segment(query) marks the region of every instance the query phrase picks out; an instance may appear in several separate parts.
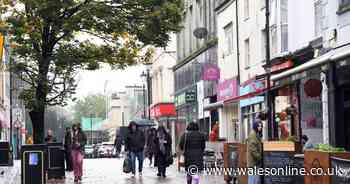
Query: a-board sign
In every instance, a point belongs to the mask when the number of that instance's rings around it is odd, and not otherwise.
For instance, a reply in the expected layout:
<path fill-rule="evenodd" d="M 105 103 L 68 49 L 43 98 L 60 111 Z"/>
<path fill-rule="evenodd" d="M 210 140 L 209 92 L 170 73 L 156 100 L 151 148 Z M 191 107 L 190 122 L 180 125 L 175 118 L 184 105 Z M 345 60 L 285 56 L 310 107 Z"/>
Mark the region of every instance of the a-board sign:
<path fill-rule="evenodd" d="M 343 159 L 335 157 L 331 157 L 331 163 L 334 173 L 335 174 L 331 176 L 331 183 L 338 184 L 349 184 L 350 182 L 350 160 L 346 159 Z M 341 170 L 341 172 L 336 172 L 336 170 Z"/>
<path fill-rule="evenodd" d="M 293 176 L 289 175 L 287 174 L 289 173 L 282 173 L 280 168 L 293 167 L 294 165 L 294 154 L 293 152 L 281 151 L 265 151 L 264 154 L 264 167 L 266 168 L 270 168 L 271 172 L 271 174 L 264 177 L 265 184 L 289 184 L 293 183 Z M 274 172 L 276 171 L 277 173 Z"/>

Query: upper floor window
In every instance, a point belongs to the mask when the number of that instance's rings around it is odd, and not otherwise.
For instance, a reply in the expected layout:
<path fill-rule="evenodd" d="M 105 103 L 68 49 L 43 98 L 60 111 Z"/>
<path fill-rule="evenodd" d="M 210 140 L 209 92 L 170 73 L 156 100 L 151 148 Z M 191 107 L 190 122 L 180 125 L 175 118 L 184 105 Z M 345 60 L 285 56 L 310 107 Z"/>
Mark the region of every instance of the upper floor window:
<path fill-rule="evenodd" d="M 350 0 L 339 0 L 339 7 L 338 14 L 340 14 L 344 12 L 346 12 L 350 10 Z"/>
<path fill-rule="evenodd" d="M 247 19 L 249 18 L 250 14 L 250 9 L 249 5 L 250 7 L 249 1 L 251 0 L 245 0 L 244 3 L 244 18 Z"/>
<path fill-rule="evenodd" d="M 224 54 L 227 55 L 231 54 L 233 50 L 233 27 L 232 22 L 230 23 L 224 27 L 225 37 L 225 49 Z"/>
<path fill-rule="evenodd" d="M 315 36 L 317 37 L 321 35 L 322 29 L 322 24 L 321 26 L 322 21 L 321 18 L 322 20 L 322 15 L 323 11 L 322 6 L 322 2 L 323 1 L 320 0 L 316 1 L 314 6 L 315 10 Z"/>
<path fill-rule="evenodd" d="M 343 6 L 350 6 L 350 0 L 340 0 L 340 5 Z"/>
<path fill-rule="evenodd" d="M 248 68 L 250 67 L 250 56 L 251 58 L 250 53 L 250 42 L 249 38 L 245 40 L 245 67 Z"/>

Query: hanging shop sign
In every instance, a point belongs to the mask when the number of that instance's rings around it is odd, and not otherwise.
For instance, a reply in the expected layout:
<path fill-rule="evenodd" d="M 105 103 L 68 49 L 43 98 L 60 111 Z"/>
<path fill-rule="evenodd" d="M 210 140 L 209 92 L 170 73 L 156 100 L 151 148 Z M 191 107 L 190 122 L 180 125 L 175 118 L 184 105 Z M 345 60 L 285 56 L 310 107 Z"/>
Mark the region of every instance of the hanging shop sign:
<path fill-rule="evenodd" d="M 167 117 L 176 116 L 176 114 L 175 105 L 172 103 L 161 103 L 153 106 L 150 110 L 152 112 L 150 112 L 152 117 L 157 117 L 155 118 L 163 117 Z"/>
<path fill-rule="evenodd" d="M 186 94 L 184 93 L 182 93 L 176 96 L 175 97 L 175 105 L 176 107 L 186 104 Z"/>
<path fill-rule="evenodd" d="M 283 70 L 288 69 L 294 66 L 294 64 L 292 60 L 289 60 L 280 64 L 274 65 L 271 67 L 271 72 L 278 72 Z"/>
<path fill-rule="evenodd" d="M 247 94 L 256 93 L 262 92 L 265 88 L 265 85 L 263 81 L 253 81 L 241 87 L 240 88 L 240 96 L 249 95 Z M 245 107 L 250 105 L 259 103 L 264 101 L 264 97 L 262 96 L 256 96 L 251 98 L 240 100 L 240 107 Z"/>
<path fill-rule="evenodd" d="M 220 76 L 220 70 L 217 65 L 211 64 L 204 64 L 203 67 L 202 76 L 202 80 L 207 81 L 214 81 L 219 80 Z"/>
<path fill-rule="evenodd" d="M 322 89 L 322 84 L 320 80 L 316 79 L 309 79 L 309 80 L 305 82 L 304 86 L 304 90 L 307 96 L 310 97 L 319 97 L 321 95 Z"/>
<path fill-rule="evenodd" d="M 185 95 L 185 99 L 186 103 L 191 103 L 196 102 L 197 98 L 196 97 L 196 90 L 190 90 L 186 92 Z"/>
<path fill-rule="evenodd" d="M 237 91 L 238 86 L 237 83 L 237 79 L 235 78 L 231 79 L 229 79 L 219 83 L 217 86 L 217 95 L 218 101 L 223 101 L 228 99 L 237 97 L 238 96 Z"/>

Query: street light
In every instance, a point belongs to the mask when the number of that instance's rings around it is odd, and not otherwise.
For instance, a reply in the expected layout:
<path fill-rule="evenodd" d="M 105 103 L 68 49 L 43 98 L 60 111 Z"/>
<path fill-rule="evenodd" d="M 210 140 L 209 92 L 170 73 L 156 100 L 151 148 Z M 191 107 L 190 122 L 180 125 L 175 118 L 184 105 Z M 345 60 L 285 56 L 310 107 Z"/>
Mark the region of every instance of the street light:
<path fill-rule="evenodd" d="M 152 63 L 149 63 L 145 64 L 146 68 L 146 72 L 144 71 L 142 72 L 141 77 L 142 78 L 145 80 L 146 80 L 147 88 L 147 105 L 148 117 L 149 121 L 151 118 L 150 114 L 151 98 L 151 84 L 150 69 L 152 65 L 150 64 Z M 143 90 L 144 90 L 143 92 L 145 93 L 145 88 L 144 83 L 143 86 Z M 146 104 L 145 101 L 145 94 L 144 95 L 144 105 Z M 145 108 L 144 111 L 144 116 L 146 116 L 145 113 Z"/>

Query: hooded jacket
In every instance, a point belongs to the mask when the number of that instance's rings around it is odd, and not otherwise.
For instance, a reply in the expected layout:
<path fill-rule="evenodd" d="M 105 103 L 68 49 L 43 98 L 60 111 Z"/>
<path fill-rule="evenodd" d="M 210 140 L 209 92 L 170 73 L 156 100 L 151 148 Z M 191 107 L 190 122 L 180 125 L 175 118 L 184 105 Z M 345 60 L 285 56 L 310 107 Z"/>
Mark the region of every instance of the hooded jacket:
<path fill-rule="evenodd" d="M 129 125 L 129 130 L 126 139 L 126 147 L 127 151 L 136 152 L 140 152 L 144 150 L 145 144 L 145 137 L 144 133 L 140 130 L 139 129 L 137 125 L 133 122 L 132 121 Z M 136 131 L 133 131 L 131 127 L 133 126 L 131 125 L 136 125 Z"/>

